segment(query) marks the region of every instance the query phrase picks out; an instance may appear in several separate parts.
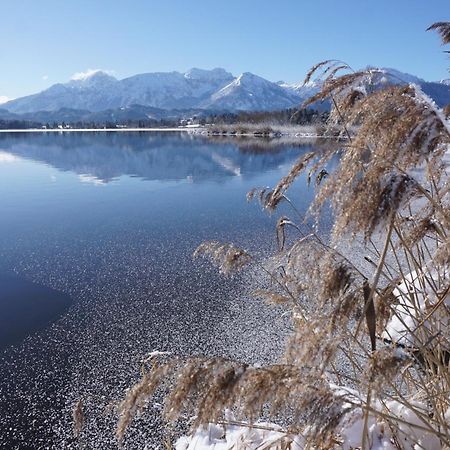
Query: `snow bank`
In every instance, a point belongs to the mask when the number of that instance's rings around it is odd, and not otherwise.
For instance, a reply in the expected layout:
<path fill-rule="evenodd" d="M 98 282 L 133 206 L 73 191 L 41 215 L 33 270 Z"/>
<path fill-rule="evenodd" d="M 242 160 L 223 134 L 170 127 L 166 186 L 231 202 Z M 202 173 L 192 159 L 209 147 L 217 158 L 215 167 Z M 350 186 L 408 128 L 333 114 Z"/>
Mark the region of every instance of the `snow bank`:
<path fill-rule="evenodd" d="M 420 449 L 435 450 L 441 449 L 441 445 L 439 440 L 432 430 L 428 431 L 426 429 L 428 426 L 412 409 L 396 401 L 389 401 L 382 405 L 380 401 L 375 401 L 371 407 L 380 412 L 393 417 L 389 421 L 381 419 L 379 415 L 369 414 L 368 421 L 368 433 L 367 446 L 372 450 L 398 450 L 397 442 L 401 443 L 401 448 L 405 450 L 416 450 Z M 340 425 L 337 431 L 342 440 L 342 449 L 347 450 L 361 447 L 364 424 L 364 414 L 361 408 L 357 408 L 345 416 Z M 426 416 L 427 412 L 425 405 L 419 402 L 413 402 L 415 408 Z"/>
<path fill-rule="evenodd" d="M 223 425 L 209 424 L 206 429 L 200 428 L 194 432 L 191 436 L 184 436 L 179 439 L 175 446 L 176 450 L 201 450 L 205 449 L 224 450 L 234 449 L 239 450 L 275 449 L 286 448 L 281 446 L 290 444 L 290 450 L 303 450 L 305 447 L 305 441 L 303 437 L 299 435 L 286 434 L 278 425 L 270 423 L 260 422 L 253 425 L 233 425 L 234 419 L 230 412 L 226 413 L 227 421 L 231 424 Z"/>
<path fill-rule="evenodd" d="M 423 333 L 426 329 L 432 329 L 435 333 L 438 328 L 445 329 L 449 326 L 448 313 L 440 314 L 439 308 L 433 309 L 440 299 L 436 293 L 444 284 L 444 280 L 448 279 L 448 271 L 443 269 L 440 271 L 424 268 L 418 272 L 414 271 L 407 275 L 392 293 L 397 298 L 397 304 L 393 306 L 394 313 L 387 325 L 382 337 L 395 343 L 409 347 L 415 347 L 420 346 L 421 341 L 420 337 L 422 336 L 426 339 L 421 343 L 423 344 L 433 332 Z M 450 306 L 450 295 L 448 292 L 443 301 L 446 306 Z"/>
<path fill-rule="evenodd" d="M 426 420 L 422 420 L 420 416 L 427 417 L 427 407 L 423 402 L 411 401 L 412 409 L 395 400 L 383 402 L 375 400 L 371 403 L 371 407 L 375 412 L 368 415 L 368 438 L 365 444 L 372 450 L 398 450 L 399 443 L 404 450 L 417 450 L 421 449 L 436 450 L 441 449 L 441 443 Z M 260 422 L 253 425 L 241 424 L 233 424 L 234 418 L 231 413 L 227 411 L 225 422 L 231 423 L 227 425 L 210 424 L 205 428 L 200 428 L 189 436 L 184 436 L 178 440 L 175 446 L 176 450 L 227 450 L 231 449 L 242 450 L 254 450 L 258 449 L 275 450 L 286 448 L 293 450 L 302 450 L 307 448 L 305 436 L 288 434 L 275 424 Z M 365 419 L 363 409 L 359 405 L 344 415 L 335 431 L 335 438 L 343 450 L 350 450 L 361 447 Z M 337 386 L 333 386 L 339 394 L 345 393 L 348 397 L 350 404 L 355 405 L 355 399 L 362 405 L 360 397 L 355 391 Z M 450 411 L 445 416 L 450 416 Z M 390 417 L 388 420 L 382 417 Z M 290 447 L 285 446 L 290 443 Z"/>

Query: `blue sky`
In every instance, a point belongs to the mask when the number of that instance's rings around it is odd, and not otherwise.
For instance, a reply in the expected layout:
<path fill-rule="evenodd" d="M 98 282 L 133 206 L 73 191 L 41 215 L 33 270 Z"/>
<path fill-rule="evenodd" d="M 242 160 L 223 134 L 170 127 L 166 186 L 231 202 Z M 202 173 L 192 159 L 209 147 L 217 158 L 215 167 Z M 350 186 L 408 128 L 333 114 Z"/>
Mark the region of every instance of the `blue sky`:
<path fill-rule="evenodd" d="M 119 79 L 138 73 L 158 71 L 185 71 L 192 67 L 208 68 L 223 67 L 235 74 L 250 71 L 273 81 L 284 80 L 290 82 L 302 80 L 309 67 L 321 60 L 330 58 L 343 59 L 356 69 L 368 65 L 392 67 L 432 81 L 448 77 L 449 59 L 443 54 L 437 34 L 424 31 L 433 21 L 450 20 L 449 0 L 340 0 L 272 0 L 209 0 L 131 0 L 127 1 L 105 0 L 0 0 L 3 4 L 0 37 L 0 96 L 14 98 L 42 90 L 57 82 L 66 82 L 74 73 L 94 69 L 112 70 Z"/>

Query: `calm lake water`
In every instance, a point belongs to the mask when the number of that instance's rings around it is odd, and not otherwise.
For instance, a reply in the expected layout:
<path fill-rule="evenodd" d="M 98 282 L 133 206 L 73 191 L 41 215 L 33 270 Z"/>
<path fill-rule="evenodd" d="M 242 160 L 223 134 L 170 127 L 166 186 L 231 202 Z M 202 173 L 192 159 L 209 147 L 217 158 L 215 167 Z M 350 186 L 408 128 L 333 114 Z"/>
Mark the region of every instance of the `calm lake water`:
<path fill-rule="evenodd" d="M 79 134 L 0 134 L 0 415 L 0 448 L 79 448 L 71 430 L 71 407 L 82 397 L 87 413 L 87 426 L 81 441 L 89 448 L 116 448 L 113 431 L 114 419 L 104 411 L 110 403 L 121 398 L 125 390 L 139 375 L 139 363 L 145 355 L 156 349 L 185 354 L 217 354 L 261 361 L 268 360 L 280 351 L 285 330 L 277 321 L 279 316 L 247 298 L 252 282 L 246 275 L 225 279 L 207 264 L 192 260 L 192 251 L 205 239 L 232 241 L 261 256 L 275 249 L 274 226 L 277 217 L 268 217 L 257 204 L 247 204 L 245 194 L 253 187 L 274 185 L 300 155 L 311 149 L 310 145 L 271 145 L 258 140 L 215 142 L 181 133 L 83 133 Z M 143 419 L 129 432 L 127 448 L 142 448 L 143 442 L 160 442 L 161 425 L 156 411 Z M 313 195 L 301 178 L 290 196 L 303 211 Z M 261 331 L 261 323 L 272 323 Z"/>

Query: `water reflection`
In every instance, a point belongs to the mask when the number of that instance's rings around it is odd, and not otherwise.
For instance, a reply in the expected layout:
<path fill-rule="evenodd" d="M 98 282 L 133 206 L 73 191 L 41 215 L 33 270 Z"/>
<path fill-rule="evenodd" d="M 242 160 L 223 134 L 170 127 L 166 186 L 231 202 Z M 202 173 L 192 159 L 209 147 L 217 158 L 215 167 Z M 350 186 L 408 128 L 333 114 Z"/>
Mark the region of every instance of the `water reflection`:
<path fill-rule="evenodd" d="M 205 138 L 179 133 L 78 133 L 61 135 L 53 133 L 36 135 L 14 134 L 0 136 L 1 158 L 6 160 L 17 156 L 45 163 L 63 171 L 71 171 L 79 175 L 82 182 L 107 183 L 123 175 L 134 176 L 149 180 L 178 180 L 187 179 L 194 182 L 237 176 L 248 177 L 277 168 L 293 160 L 298 153 L 299 147 L 306 148 L 310 146 L 296 144 L 287 149 L 284 143 L 273 144 L 266 142 L 259 143 L 255 140 L 230 140 L 213 143 Z"/>

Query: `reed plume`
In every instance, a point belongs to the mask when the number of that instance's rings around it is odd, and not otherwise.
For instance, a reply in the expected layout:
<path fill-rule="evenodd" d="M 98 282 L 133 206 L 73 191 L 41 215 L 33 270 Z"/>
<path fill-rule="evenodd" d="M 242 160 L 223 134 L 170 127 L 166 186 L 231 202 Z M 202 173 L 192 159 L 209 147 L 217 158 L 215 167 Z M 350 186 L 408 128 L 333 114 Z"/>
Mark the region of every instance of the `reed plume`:
<path fill-rule="evenodd" d="M 440 34 L 443 44 L 449 44 L 450 42 L 450 22 L 436 22 L 429 27 L 428 26 L 427 31 L 431 30 L 435 30 Z"/>
<path fill-rule="evenodd" d="M 450 182 L 444 157 L 450 148 L 450 125 L 443 111 L 415 85 L 400 82 L 392 85 L 385 84 L 386 70 L 370 69 L 355 72 L 343 62 L 327 60 L 315 65 L 307 75 L 306 83 L 318 74 L 322 89 L 305 104 L 331 99 L 332 109 L 326 129 L 338 137 L 338 146 L 324 146 L 322 151 L 305 153 L 274 188 L 263 187 L 249 191 L 248 201 L 256 198 L 272 214 L 283 201 L 291 206 L 294 216 L 299 213 L 287 192 L 303 173 L 315 181 L 316 196 L 308 211 L 318 222 L 325 205 L 331 204 L 334 216 L 331 240 L 324 240 L 302 217 L 280 217 L 277 223 L 278 253 L 263 264 L 258 264 L 248 252 L 232 245 L 214 241 L 201 244 L 193 256 L 207 257 L 225 274 L 234 274 L 253 261 L 270 280 L 270 288 L 256 290 L 256 296 L 291 309 L 292 333 L 281 363 L 258 367 L 224 358 L 173 358 L 144 372 L 141 381 L 129 390 L 119 408 L 118 438 L 122 438 L 132 419 L 161 385 L 168 383 L 170 392 L 165 401 L 164 416 L 174 422 L 184 413 L 196 416 L 192 428 L 224 421 L 224 410 L 232 409 L 238 419 L 252 423 L 262 414 L 288 421 L 286 435 L 299 432 L 309 448 L 369 448 L 374 439 L 401 448 L 442 448 L 450 446 L 450 403 L 449 398 L 450 326 Z M 347 254 L 339 246 L 347 239 L 361 247 L 362 258 Z M 444 43 L 450 43 L 449 23 L 439 22 L 429 27 L 440 33 Z M 348 433 L 358 429 L 358 440 L 349 440 Z"/>
<path fill-rule="evenodd" d="M 75 436 L 78 437 L 81 433 L 83 429 L 85 421 L 84 413 L 83 408 L 83 402 L 80 398 L 76 403 L 73 408 L 72 414 L 73 424 L 73 428 Z"/>

